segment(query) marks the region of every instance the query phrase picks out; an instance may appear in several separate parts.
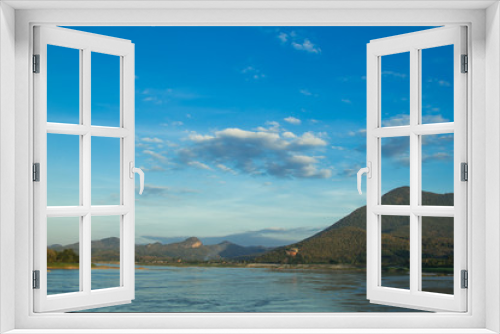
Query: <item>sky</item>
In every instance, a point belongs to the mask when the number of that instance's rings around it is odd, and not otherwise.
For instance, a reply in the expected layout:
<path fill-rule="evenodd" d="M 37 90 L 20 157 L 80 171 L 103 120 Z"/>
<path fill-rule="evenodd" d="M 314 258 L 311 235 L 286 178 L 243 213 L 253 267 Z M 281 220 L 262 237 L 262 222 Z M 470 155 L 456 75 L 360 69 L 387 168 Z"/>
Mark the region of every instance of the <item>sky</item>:
<path fill-rule="evenodd" d="M 356 190 L 356 172 L 366 164 L 366 44 L 371 40 L 421 30 L 427 27 L 71 27 L 79 30 L 131 40 L 135 45 L 136 163 L 147 174 L 144 195 L 136 195 L 136 242 L 141 243 L 158 241 L 171 242 L 195 235 L 207 244 L 227 240 L 244 245 L 276 246 L 300 240 L 322 230 L 367 202 Z M 422 123 L 453 122 L 453 89 L 452 46 L 422 50 Z M 79 122 L 78 50 L 48 46 L 48 122 Z M 77 136 L 48 134 L 48 205 L 78 205 L 78 176 L 79 142 Z M 115 56 L 92 53 L 92 125 L 119 126 L 119 59 Z M 409 54 L 382 56 L 382 126 L 408 125 L 409 117 Z M 119 204 L 119 139 L 92 137 L 92 205 Z M 439 193 L 453 192 L 453 134 L 422 137 L 423 189 Z M 409 185 L 409 138 L 389 138 L 382 141 L 382 192 Z M 58 243 L 65 244 L 78 241 L 78 224 L 49 218 L 48 244 Z M 93 240 L 117 235 L 116 228 L 93 223 Z M 109 217 L 109 226 L 116 225 L 116 217 Z"/>

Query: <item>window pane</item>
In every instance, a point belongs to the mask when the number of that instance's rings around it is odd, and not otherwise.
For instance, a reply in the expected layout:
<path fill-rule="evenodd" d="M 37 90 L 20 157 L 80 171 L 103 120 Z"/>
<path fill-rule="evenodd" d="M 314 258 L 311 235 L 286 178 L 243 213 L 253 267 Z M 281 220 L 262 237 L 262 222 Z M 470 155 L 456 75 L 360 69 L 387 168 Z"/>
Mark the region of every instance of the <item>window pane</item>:
<path fill-rule="evenodd" d="M 410 220 L 408 216 L 381 216 L 382 254 L 382 275 L 381 286 L 405 289 L 410 289 L 410 278 L 409 274 L 410 262 Z"/>
<path fill-rule="evenodd" d="M 454 263 L 454 222 L 453 218 L 443 217 L 421 217 L 422 225 L 422 291 L 452 294 L 454 293 L 454 281 L 453 277 Z"/>
<path fill-rule="evenodd" d="M 79 136 L 74 135 L 52 134 L 47 134 L 47 206 L 77 206 L 80 204 L 79 193 L 80 171 Z"/>
<path fill-rule="evenodd" d="M 106 216 L 104 217 L 92 216 L 91 248 L 92 276 L 91 278 L 92 284 L 92 289 L 99 289 L 116 287 L 120 286 L 120 223 L 121 216 Z"/>
<path fill-rule="evenodd" d="M 410 53 L 406 52 L 398 54 L 382 56 L 381 59 L 381 116 L 382 126 L 402 126 L 410 124 L 409 118 L 410 106 L 410 81 L 409 77 L 410 61 Z"/>
<path fill-rule="evenodd" d="M 48 217 L 47 223 L 47 294 L 59 294 L 80 291 L 79 280 L 79 241 L 80 221 L 80 217 Z"/>
<path fill-rule="evenodd" d="M 409 160 L 410 150 L 409 137 L 393 137 L 389 138 L 381 138 L 381 193 L 384 194 L 381 201 L 382 205 L 409 205 L 409 195 L 410 175 Z"/>
<path fill-rule="evenodd" d="M 454 134 L 441 134 L 439 135 L 425 135 L 421 137 L 422 145 L 422 205 L 447 206 L 454 206 Z M 445 194 L 438 197 L 437 194 Z"/>
<path fill-rule="evenodd" d="M 91 59 L 91 73 L 92 77 L 91 94 L 91 125 L 120 127 L 120 56 L 109 55 L 95 52 L 92 52 Z"/>
<path fill-rule="evenodd" d="M 434 48 L 424 49 L 421 52 L 421 61 L 422 71 L 421 75 L 422 95 L 422 124 L 433 123 L 450 122 L 454 122 L 454 75 L 453 71 L 454 67 L 454 49 L 453 45 L 448 45 Z"/>
<path fill-rule="evenodd" d="M 120 138 L 92 137 L 91 141 L 92 153 L 92 174 L 91 178 L 92 184 L 92 190 L 91 194 L 92 198 L 92 205 L 120 205 L 120 172 L 121 168 L 120 163 Z"/>
<path fill-rule="evenodd" d="M 80 93 L 80 50 L 51 45 L 47 45 L 47 121 L 50 122 L 78 124 L 80 121 L 79 113 L 80 105 L 79 97 Z"/>

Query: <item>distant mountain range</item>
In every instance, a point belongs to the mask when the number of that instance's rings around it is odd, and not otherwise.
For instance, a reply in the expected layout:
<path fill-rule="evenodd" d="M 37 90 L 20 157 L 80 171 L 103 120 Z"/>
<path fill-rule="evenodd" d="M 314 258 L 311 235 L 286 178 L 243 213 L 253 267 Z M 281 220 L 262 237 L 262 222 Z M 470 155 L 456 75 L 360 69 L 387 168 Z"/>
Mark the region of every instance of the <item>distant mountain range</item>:
<path fill-rule="evenodd" d="M 251 258 L 270 250 L 270 248 L 262 247 L 245 247 L 226 241 L 213 245 L 204 245 L 197 237 L 192 237 L 177 243 L 163 244 L 159 242 L 145 245 L 135 245 L 136 262 L 174 262 L 179 260 L 186 261 L 199 261 L 220 260 L 224 259 L 231 260 L 238 260 Z M 113 237 L 99 240 L 95 240 L 91 242 L 92 256 L 92 261 L 98 262 L 119 261 L 119 250 L 120 242 L 119 238 Z M 65 249 L 72 249 L 77 255 L 79 252 L 79 243 L 72 244 L 63 246 L 58 244 L 49 246 L 49 248 L 59 252 Z"/>
<path fill-rule="evenodd" d="M 164 244 L 159 242 L 136 246 L 136 262 L 147 263 L 185 261 L 208 261 L 217 260 L 237 261 L 244 260 L 265 263 L 320 263 L 362 265 L 366 262 L 366 206 L 363 206 L 322 231 L 296 243 L 276 248 L 268 248 L 260 246 L 243 246 L 226 241 L 210 245 L 204 245 L 200 239 L 192 237 L 180 242 Z M 425 217 L 422 221 L 422 265 L 426 268 L 451 268 L 453 264 L 453 218 Z M 393 216 L 382 216 L 382 260 L 384 266 L 409 268 L 409 217 Z M 119 261 L 119 248 L 120 242 L 118 237 L 92 241 L 92 261 L 98 262 Z M 402 187 L 390 191 L 382 197 L 382 204 L 409 205 L 409 187 Z M 423 205 L 453 206 L 453 194 L 438 194 L 423 191 L 422 199 Z M 48 247 L 59 252 L 65 249 L 73 249 L 78 255 L 79 243 L 68 245 L 53 245 Z"/>

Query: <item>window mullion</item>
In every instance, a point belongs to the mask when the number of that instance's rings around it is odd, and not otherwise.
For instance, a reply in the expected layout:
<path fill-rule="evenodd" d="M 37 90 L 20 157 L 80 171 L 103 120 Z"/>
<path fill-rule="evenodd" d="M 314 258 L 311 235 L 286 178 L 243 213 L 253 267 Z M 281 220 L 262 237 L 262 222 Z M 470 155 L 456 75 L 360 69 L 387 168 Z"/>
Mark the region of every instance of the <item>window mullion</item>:
<path fill-rule="evenodd" d="M 420 279 L 419 265 L 420 251 L 419 217 L 412 210 L 420 204 L 419 196 L 420 182 L 420 168 L 419 137 L 414 131 L 419 123 L 419 102 L 420 98 L 419 85 L 420 80 L 419 49 L 412 49 L 410 52 L 410 126 L 411 130 L 410 135 L 410 204 L 411 211 L 410 218 L 410 290 L 413 294 L 417 292 Z"/>
<path fill-rule="evenodd" d="M 80 248 L 81 253 L 80 264 L 81 281 L 83 285 L 83 291 L 89 293 L 91 290 L 91 215 L 89 211 L 82 219 L 82 228 Z M 82 55 L 83 56 L 81 72 L 81 80 L 82 86 L 80 91 L 82 104 L 81 116 L 82 124 L 87 127 L 91 127 L 91 52 L 88 48 L 83 50 Z M 80 178 L 82 195 L 82 204 L 86 207 L 91 208 L 91 134 L 89 132 L 81 137 L 82 144 L 81 151 L 81 159 L 80 161 L 82 174 Z"/>

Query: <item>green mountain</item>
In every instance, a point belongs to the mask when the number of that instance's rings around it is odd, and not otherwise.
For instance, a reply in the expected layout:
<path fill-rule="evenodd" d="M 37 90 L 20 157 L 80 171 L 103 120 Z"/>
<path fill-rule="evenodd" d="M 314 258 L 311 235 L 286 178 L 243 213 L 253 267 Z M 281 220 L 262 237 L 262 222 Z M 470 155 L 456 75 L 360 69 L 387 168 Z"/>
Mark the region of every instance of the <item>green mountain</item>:
<path fill-rule="evenodd" d="M 270 263 L 323 263 L 356 265 L 360 266 L 366 264 L 366 206 L 363 206 L 324 230 L 308 238 L 294 244 L 277 248 L 255 258 L 255 262 Z M 453 264 L 453 218 L 446 218 L 424 217 L 422 221 L 422 264 L 424 268 L 451 268 Z M 382 216 L 382 261 L 384 267 L 409 267 L 409 218 L 398 216 Z M 382 204 L 409 205 L 409 187 L 402 187 L 390 191 L 382 197 Z M 453 194 L 438 194 L 427 192 L 422 192 L 422 202 L 426 205 L 453 206 Z"/>

